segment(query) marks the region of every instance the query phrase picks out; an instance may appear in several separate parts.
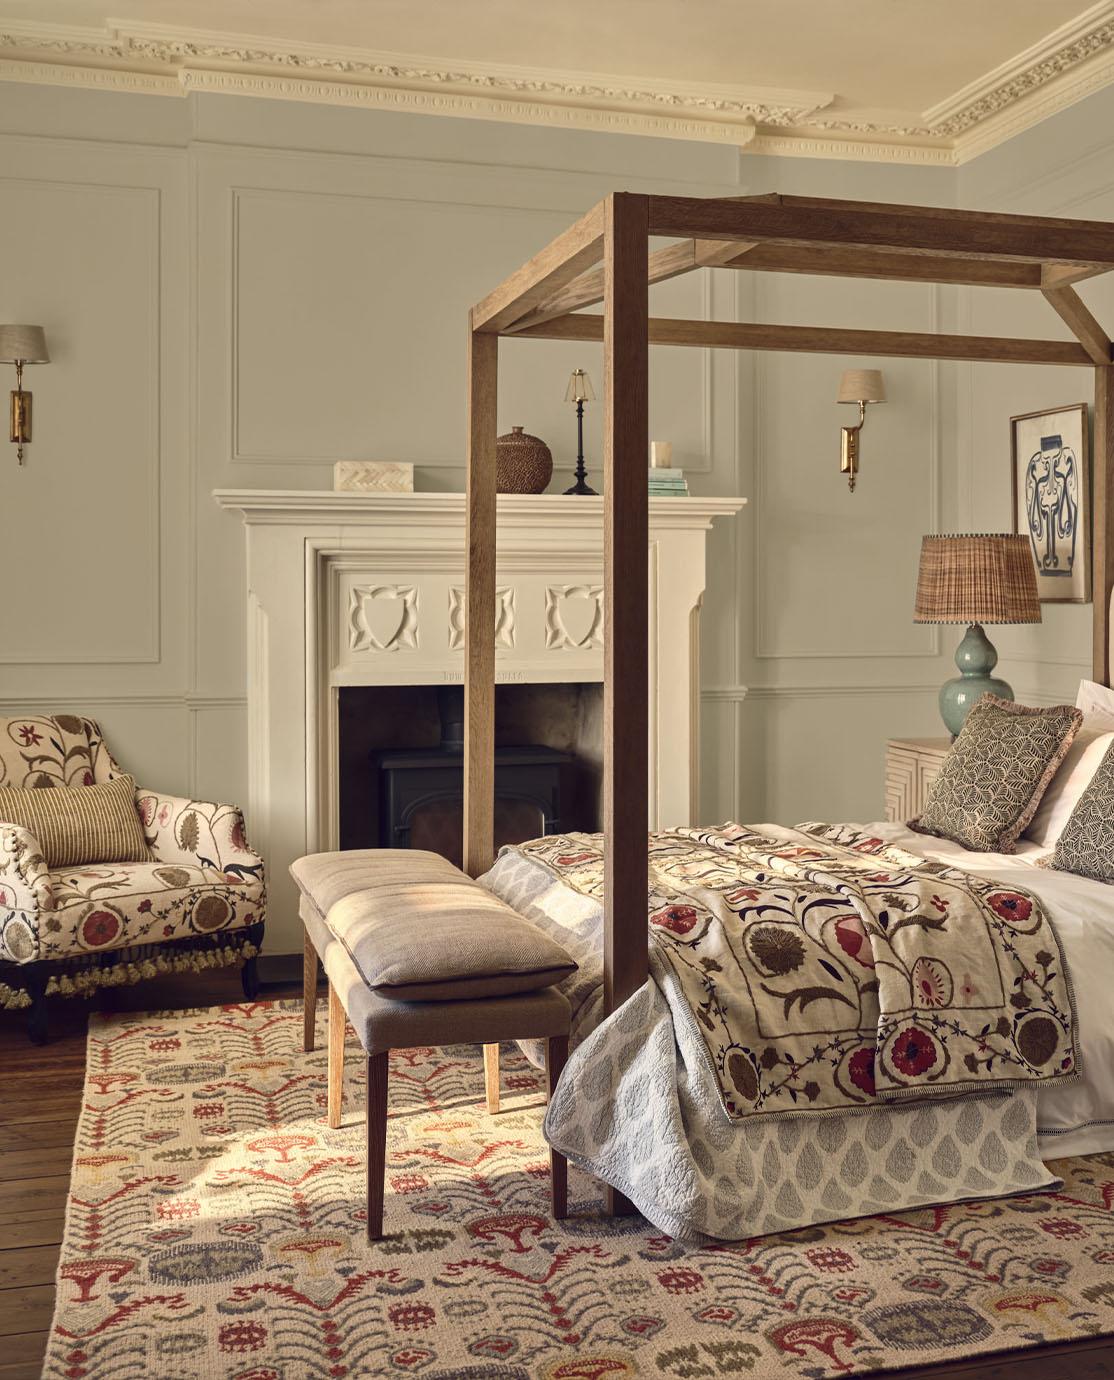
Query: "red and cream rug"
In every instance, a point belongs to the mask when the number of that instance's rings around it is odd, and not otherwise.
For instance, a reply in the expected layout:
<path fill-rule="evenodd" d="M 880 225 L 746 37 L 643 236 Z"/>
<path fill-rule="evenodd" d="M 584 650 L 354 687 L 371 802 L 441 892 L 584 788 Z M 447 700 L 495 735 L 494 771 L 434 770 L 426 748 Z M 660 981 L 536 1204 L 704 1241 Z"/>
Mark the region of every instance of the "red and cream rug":
<path fill-rule="evenodd" d="M 344 1128 L 331 1132 L 324 1124 L 326 1054 L 301 1052 L 301 1004 L 282 1001 L 187 1012 L 94 1017 L 53 1326 L 44 1375 L 61 1380 L 299 1380 L 303 1377 L 421 1376 L 425 1380 L 622 1380 L 626 1376 L 713 1377 L 741 1375 L 818 1380 L 1114 1331 L 1114 1154 L 1060 1162 L 1062 1193 L 875 1218 L 710 1249 L 679 1246 L 640 1219 L 603 1218 L 597 1184 L 573 1172 L 571 1220 L 556 1226 L 548 1217 L 541 1079 L 516 1050 L 504 1049 L 505 1111 L 494 1117 L 483 1112 L 481 1051 L 471 1047 L 405 1050 L 392 1056 L 385 1241 L 368 1245 L 364 1229 L 363 1060 L 353 1046 Z"/>

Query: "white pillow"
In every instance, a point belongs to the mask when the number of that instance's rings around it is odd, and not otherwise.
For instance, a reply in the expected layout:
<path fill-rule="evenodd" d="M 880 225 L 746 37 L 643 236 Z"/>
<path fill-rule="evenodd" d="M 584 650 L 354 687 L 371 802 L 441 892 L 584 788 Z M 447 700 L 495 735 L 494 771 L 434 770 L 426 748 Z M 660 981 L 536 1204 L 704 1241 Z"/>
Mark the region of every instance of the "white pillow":
<path fill-rule="evenodd" d="M 1085 711 L 1083 722 L 1065 757 L 1041 799 L 1037 810 L 1023 836 L 1043 848 L 1053 848 L 1076 805 L 1109 750 L 1114 744 L 1114 718 L 1109 714 Z M 1103 687 L 1094 687 L 1110 697 L 1114 707 L 1114 694 Z M 1092 686 L 1094 682 L 1082 682 L 1080 689 L 1080 699 L 1084 698 L 1084 687 Z M 1085 708 L 1080 702 L 1076 707 Z"/>
<path fill-rule="evenodd" d="M 1085 716 L 1096 715 L 1106 716 L 1114 722 L 1114 689 L 1090 680 L 1082 680 L 1077 693 L 1076 707 L 1082 710 Z M 1085 719 L 1083 727 L 1087 727 Z"/>

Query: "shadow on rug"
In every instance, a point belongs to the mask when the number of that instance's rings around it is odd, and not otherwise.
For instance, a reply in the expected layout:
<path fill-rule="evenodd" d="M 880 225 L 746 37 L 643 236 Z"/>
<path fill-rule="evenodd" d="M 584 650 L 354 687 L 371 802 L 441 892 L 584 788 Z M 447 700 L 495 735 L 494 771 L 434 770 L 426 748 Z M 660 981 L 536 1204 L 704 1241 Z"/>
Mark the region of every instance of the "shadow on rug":
<path fill-rule="evenodd" d="M 423 1048 L 392 1054 L 385 1242 L 365 1241 L 362 1057 L 353 1045 L 343 1129 L 325 1127 L 325 1051 L 301 1052 L 301 1003 L 277 1002 L 188 1012 L 94 1016 L 54 1318 L 44 1375 L 60 1379 L 293 1380 L 297 1377 L 421 1376 L 426 1380 L 622 1380 L 622 1376 L 818 1378 L 851 1375 L 1114 1331 L 1114 1154 L 1060 1161 L 1063 1192 L 873 1218 L 710 1249 L 678 1246 L 640 1218 L 603 1218 L 598 1184 L 573 1171 L 569 1222 L 549 1221 L 541 1078 L 513 1046 L 503 1048 L 504 1112 L 484 1113 L 481 1052 L 477 1047 Z"/>

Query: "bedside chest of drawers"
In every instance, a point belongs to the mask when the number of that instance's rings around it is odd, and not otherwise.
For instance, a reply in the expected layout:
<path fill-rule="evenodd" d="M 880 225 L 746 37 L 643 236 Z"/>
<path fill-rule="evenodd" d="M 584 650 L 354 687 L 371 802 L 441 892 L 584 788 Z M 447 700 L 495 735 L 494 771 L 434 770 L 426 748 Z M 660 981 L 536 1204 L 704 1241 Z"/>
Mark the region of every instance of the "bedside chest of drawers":
<path fill-rule="evenodd" d="M 890 740 L 887 744 L 885 778 L 885 819 L 890 822 L 904 822 L 917 817 L 922 810 L 925 798 L 940 769 L 943 759 L 952 745 L 949 737 Z"/>

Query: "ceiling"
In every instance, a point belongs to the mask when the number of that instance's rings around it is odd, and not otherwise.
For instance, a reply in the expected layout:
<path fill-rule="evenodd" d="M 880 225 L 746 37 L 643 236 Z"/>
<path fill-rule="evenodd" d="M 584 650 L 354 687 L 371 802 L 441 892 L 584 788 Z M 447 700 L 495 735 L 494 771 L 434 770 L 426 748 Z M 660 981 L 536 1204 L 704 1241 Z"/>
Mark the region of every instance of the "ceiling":
<path fill-rule="evenodd" d="M 949 164 L 960 162 L 1114 80 L 1114 0 L 804 0 L 520 0 L 0 0 L 0 78 L 106 86 L 176 95 L 211 90 L 730 142 L 757 151 Z"/>

